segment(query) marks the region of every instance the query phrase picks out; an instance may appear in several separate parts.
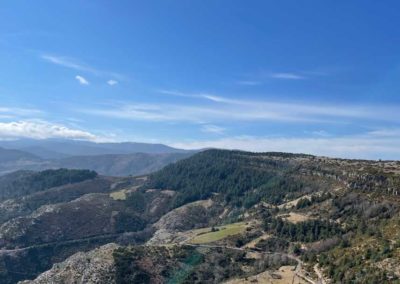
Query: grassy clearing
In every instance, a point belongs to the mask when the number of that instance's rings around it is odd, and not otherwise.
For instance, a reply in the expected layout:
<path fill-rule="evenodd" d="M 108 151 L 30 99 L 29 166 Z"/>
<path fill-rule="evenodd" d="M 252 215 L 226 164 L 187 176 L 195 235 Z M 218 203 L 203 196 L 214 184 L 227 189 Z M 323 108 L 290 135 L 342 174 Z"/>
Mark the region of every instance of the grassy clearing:
<path fill-rule="evenodd" d="M 115 200 L 126 200 L 126 190 L 124 189 L 122 190 L 110 193 L 110 197 L 114 199 Z"/>
<path fill-rule="evenodd" d="M 246 227 L 246 224 L 242 222 L 239 223 L 235 223 L 218 227 L 215 227 L 216 231 L 212 232 L 212 228 L 207 228 L 196 230 L 195 231 L 196 235 L 190 242 L 190 243 L 197 244 L 202 244 L 214 242 L 225 238 L 229 236 L 238 234 L 243 233 Z"/>

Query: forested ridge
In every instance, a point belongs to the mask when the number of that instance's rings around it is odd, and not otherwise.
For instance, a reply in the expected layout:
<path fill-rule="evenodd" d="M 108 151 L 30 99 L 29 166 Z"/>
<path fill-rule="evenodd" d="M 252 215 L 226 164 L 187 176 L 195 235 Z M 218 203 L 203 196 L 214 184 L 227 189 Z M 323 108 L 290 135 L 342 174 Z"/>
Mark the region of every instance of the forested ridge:
<path fill-rule="evenodd" d="M 221 195 L 225 202 L 239 206 L 244 206 L 248 208 L 262 200 L 275 204 L 280 204 L 287 195 L 294 195 L 304 190 L 310 190 L 313 184 L 298 178 L 293 174 L 296 167 L 284 161 L 268 157 L 301 157 L 306 155 L 300 155 L 280 153 L 249 153 L 238 151 L 208 150 L 189 158 L 170 165 L 150 176 L 149 181 L 145 186 L 149 188 L 163 188 L 179 191 L 174 201 L 173 208 L 186 203 L 209 198 L 216 194 Z"/>
<path fill-rule="evenodd" d="M 0 177 L 0 200 L 8 199 L 26 195 L 39 191 L 71 183 L 75 183 L 94 178 L 98 175 L 96 172 L 88 170 L 80 170 L 58 169 L 56 170 L 47 170 L 39 172 L 21 171 L 6 175 Z"/>

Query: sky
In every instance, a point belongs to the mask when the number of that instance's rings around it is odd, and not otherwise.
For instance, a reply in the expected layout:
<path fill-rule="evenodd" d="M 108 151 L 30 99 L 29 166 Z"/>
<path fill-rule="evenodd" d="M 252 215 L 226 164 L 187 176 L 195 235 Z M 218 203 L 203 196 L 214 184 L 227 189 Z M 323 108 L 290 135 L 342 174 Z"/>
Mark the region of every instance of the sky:
<path fill-rule="evenodd" d="M 187 149 L 213 147 L 254 151 L 281 151 L 349 158 L 384 159 L 400 159 L 400 2 L 396 0 L 381 1 L 365 0 L 287 0 L 273 1 L 201 0 L 85 1 L 67 0 L 51 1 L 5 0 L 0 2 L 0 139 L 32 138 L 36 139 L 63 138 L 96 141 L 127 141 L 161 143 Z"/>

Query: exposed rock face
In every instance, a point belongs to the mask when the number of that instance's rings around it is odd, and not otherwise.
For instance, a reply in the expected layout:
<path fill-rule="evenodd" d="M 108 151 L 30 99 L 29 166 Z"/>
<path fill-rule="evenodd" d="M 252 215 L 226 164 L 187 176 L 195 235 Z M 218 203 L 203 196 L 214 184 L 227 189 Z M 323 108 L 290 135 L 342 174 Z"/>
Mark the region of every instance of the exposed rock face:
<path fill-rule="evenodd" d="M 207 200 L 205 201 L 198 201 L 182 206 L 171 211 L 163 216 L 158 222 L 154 224 L 154 227 L 158 229 L 173 230 L 186 230 L 191 229 L 195 226 L 201 227 L 207 225 L 210 216 L 208 211 L 213 205 L 213 200 Z"/>
<path fill-rule="evenodd" d="M 183 234 L 177 233 L 196 228 L 206 227 L 224 210 L 210 199 L 208 200 L 203 200 L 190 203 L 175 209 L 162 216 L 152 227 L 157 230 L 147 244 L 167 244 L 173 242 L 179 242 L 184 241 L 188 238 Z"/>
<path fill-rule="evenodd" d="M 113 178 L 99 177 L 98 178 L 77 183 L 60 186 L 33 193 L 25 196 L 6 200 L 0 202 L 0 223 L 3 223 L 13 218 L 29 215 L 44 205 L 68 202 L 90 193 L 108 193 L 112 191 L 111 185 L 112 185 Z"/>
<path fill-rule="evenodd" d="M 19 217 L 6 222 L 0 228 L 0 241 L 9 247 L 16 246 L 25 246 L 82 238 L 96 235 L 116 233 L 112 217 L 114 211 L 119 211 L 119 203 L 113 200 L 106 194 L 98 194 L 94 193 L 85 195 L 71 202 L 47 205 L 42 206 L 31 214 L 23 217 Z"/>
<path fill-rule="evenodd" d="M 34 280 L 31 280 L 19 282 L 21 284 L 47 284 L 51 283 L 64 284 L 87 284 L 104 283 L 111 284 L 116 283 L 115 276 L 115 265 L 113 255 L 113 253 L 119 246 L 113 243 L 111 243 L 86 253 L 79 252 L 73 255 L 63 262 L 54 265 L 50 270 L 45 272 Z"/>

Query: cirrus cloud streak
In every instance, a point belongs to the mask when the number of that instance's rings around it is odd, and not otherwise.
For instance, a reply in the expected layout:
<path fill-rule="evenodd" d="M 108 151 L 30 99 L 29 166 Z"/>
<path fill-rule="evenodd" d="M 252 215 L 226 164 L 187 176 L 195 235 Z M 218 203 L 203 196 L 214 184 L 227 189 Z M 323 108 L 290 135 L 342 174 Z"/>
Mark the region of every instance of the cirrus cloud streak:
<path fill-rule="evenodd" d="M 257 101 L 248 100 L 232 99 L 215 95 L 202 93 L 198 94 L 187 94 L 169 91 L 163 91 L 164 94 L 180 96 L 198 100 L 204 100 L 200 103 L 181 104 L 148 104 L 129 102 L 110 104 L 105 107 L 78 109 L 82 113 L 114 118 L 142 121 L 169 122 L 183 122 L 215 124 L 215 123 L 241 121 L 271 121 L 293 123 L 346 123 L 364 120 L 387 122 L 400 123 L 398 116 L 400 109 L 398 106 L 343 105 L 326 104 L 322 105 L 304 102 Z"/>

